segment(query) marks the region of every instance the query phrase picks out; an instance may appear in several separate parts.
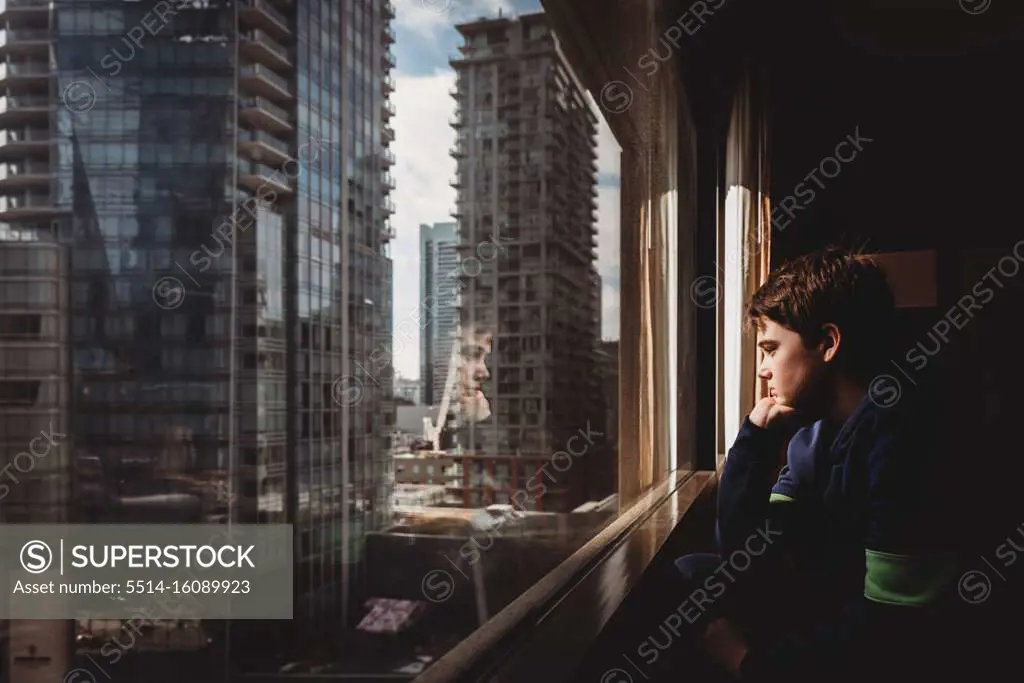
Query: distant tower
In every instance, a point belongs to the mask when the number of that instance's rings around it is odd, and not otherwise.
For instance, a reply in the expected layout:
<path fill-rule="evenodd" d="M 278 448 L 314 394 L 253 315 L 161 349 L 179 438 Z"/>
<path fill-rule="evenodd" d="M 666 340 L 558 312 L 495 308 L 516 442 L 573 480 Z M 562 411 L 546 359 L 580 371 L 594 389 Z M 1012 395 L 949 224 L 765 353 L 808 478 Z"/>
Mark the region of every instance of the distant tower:
<path fill-rule="evenodd" d="M 421 301 L 425 301 L 422 312 L 420 350 L 421 377 L 423 384 L 422 403 L 426 405 L 440 405 L 448 368 L 448 361 L 457 328 L 458 316 L 457 305 L 458 283 L 458 230 L 455 222 L 420 225 L 420 273 Z"/>

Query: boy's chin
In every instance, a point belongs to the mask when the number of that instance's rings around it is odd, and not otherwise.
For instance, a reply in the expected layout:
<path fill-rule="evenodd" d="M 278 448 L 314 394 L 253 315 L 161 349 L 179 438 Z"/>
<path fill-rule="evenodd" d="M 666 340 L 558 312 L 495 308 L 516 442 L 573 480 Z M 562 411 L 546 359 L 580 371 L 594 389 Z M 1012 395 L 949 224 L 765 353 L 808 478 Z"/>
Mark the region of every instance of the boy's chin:
<path fill-rule="evenodd" d="M 775 394 L 773 397 L 777 403 L 783 406 L 795 409 L 801 409 L 802 404 L 807 402 L 800 399 L 805 398 L 800 394 L 795 395 L 789 394 Z"/>
<path fill-rule="evenodd" d="M 819 419 L 821 415 L 821 402 L 805 395 L 799 395 L 795 397 L 785 397 L 776 399 L 779 403 L 796 411 L 806 418 L 815 419 Z"/>

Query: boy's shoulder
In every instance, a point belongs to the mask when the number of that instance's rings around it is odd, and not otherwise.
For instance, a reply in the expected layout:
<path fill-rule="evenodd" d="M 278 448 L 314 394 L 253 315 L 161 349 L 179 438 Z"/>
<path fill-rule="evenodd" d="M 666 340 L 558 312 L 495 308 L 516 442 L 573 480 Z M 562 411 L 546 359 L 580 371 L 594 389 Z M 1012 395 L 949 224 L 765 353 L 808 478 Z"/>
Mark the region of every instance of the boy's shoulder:
<path fill-rule="evenodd" d="M 915 451 L 935 446 L 937 412 L 934 401 L 926 397 L 910 396 L 889 405 L 877 402 L 868 394 L 842 427 L 836 439 L 835 449 L 846 450 L 855 445 L 866 446 L 877 444 L 888 444 L 902 448 L 911 448 Z"/>
<path fill-rule="evenodd" d="M 951 483 L 947 455 L 938 437 L 939 425 L 934 401 L 917 397 L 889 406 L 879 405 L 869 402 L 864 408 L 857 420 L 848 421 L 834 448 L 838 457 L 845 458 L 848 473 L 862 472 L 870 496 L 880 499 L 884 498 L 927 507 L 934 506 L 949 490 Z"/>

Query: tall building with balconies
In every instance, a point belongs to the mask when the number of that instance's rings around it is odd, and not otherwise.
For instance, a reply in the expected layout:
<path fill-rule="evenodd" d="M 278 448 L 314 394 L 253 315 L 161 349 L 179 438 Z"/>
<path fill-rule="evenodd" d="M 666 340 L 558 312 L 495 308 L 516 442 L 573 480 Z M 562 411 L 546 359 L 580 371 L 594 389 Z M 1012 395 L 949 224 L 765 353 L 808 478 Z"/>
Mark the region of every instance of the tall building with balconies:
<path fill-rule="evenodd" d="M 0 223 L 0 467 L 5 472 L 0 487 L 0 524 L 33 523 L 66 524 L 70 519 L 72 473 L 68 391 L 71 384 L 69 329 L 71 321 L 66 278 L 67 251 L 52 230 L 16 230 Z"/>
<path fill-rule="evenodd" d="M 52 229 L 11 229 L 9 224 L 0 223 L 0 473 L 0 524 L 66 524 L 70 519 L 72 484 L 72 445 L 69 422 L 69 389 L 71 383 L 69 329 L 71 322 L 66 278 L 67 252 Z M 0 648 L 4 649 L 5 677 L 18 683 L 47 680 L 68 669 L 69 661 L 66 644 L 72 636 L 69 621 L 3 620 L 0 624 Z"/>
<path fill-rule="evenodd" d="M 451 154 L 457 159 L 457 207 L 453 214 L 460 230 L 460 258 L 478 258 L 482 267 L 462 274 L 461 326 L 476 335 L 494 335 L 486 372 L 464 381 L 479 383 L 490 404 L 491 418 L 478 423 L 469 420 L 467 451 L 484 454 L 550 454 L 565 449 L 568 439 L 582 429 L 604 423 L 596 359 L 600 332 L 600 280 L 596 270 L 596 117 L 541 12 L 513 18 L 499 16 L 456 26 L 464 41 L 452 65 L 456 72 L 456 144 Z M 547 488 L 561 506 L 571 508 L 587 500 L 585 478 L 577 467 Z"/>
<path fill-rule="evenodd" d="M 452 349 L 458 328 L 458 231 L 456 222 L 430 224 L 420 224 L 420 300 L 422 307 L 420 326 L 420 369 L 424 392 L 423 401 L 426 405 L 439 405 L 445 391 L 450 389 L 446 385 Z"/>
<path fill-rule="evenodd" d="M 98 495 L 77 500 L 71 515 L 76 521 L 176 521 L 292 523 L 296 539 L 295 617 L 317 630 L 316 618 L 344 620 L 361 591 L 364 533 L 390 522 L 391 470 L 386 438 L 393 419 L 391 368 L 378 369 L 356 403 L 340 401 L 337 382 L 391 340 L 392 141 L 393 4 L 388 0 L 198 0 L 194 2 L 80 2 L 73 0 L 0 0 L 0 223 L 18 234 L 49 231 L 68 251 L 63 283 L 67 286 L 74 463 L 89 463 L 87 481 Z"/>

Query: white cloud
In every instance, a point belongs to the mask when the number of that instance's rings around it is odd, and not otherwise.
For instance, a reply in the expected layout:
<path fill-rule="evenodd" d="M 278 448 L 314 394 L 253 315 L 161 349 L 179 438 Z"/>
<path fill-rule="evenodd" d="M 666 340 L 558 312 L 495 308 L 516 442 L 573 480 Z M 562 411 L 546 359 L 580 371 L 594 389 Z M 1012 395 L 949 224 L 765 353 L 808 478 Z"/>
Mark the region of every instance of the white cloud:
<path fill-rule="evenodd" d="M 601 335 L 603 340 L 616 340 L 620 338 L 620 290 L 607 284 L 602 284 L 601 307 Z"/>
<path fill-rule="evenodd" d="M 397 159 L 393 171 L 397 186 L 393 198 L 397 209 L 392 219 L 398 237 L 392 242 L 392 257 L 394 261 L 394 363 L 396 371 L 406 377 L 419 377 L 419 343 L 418 326 L 410 323 L 419 319 L 419 308 L 424 294 L 419 291 L 419 224 L 449 221 L 457 193 L 448 183 L 458 166 L 448 153 L 455 140 L 455 132 L 448 124 L 457 107 L 448 93 L 454 85 L 454 73 L 445 62 L 416 68 L 423 76 L 403 75 L 401 66 L 395 75 L 396 87 L 392 100 L 397 111 L 392 123 L 397 141 L 391 146 Z M 512 0 L 396 0 L 396 37 L 428 38 L 434 41 L 457 40 L 450 32 L 455 23 L 498 14 L 498 9 L 512 15 Z M 619 280 L 619 192 L 618 187 L 599 187 L 598 206 L 598 269 L 603 278 Z M 606 123 L 600 120 L 598 140 L 598 164 L 602 176 L 619 176 L 619 148 Z M 603 336 L 618 338 L 618 288 L 602 285 Z M 445 52 L 454 53 L 457 42 L 453 42 Z"/>
<path fill-rule="evenodd" d="M 617 182 L 614 186 L 602 185 L 598 187 L 597 208 L 598 245 L 597 254 L 597 269 L 602 278 L 602 327 L 601 334 L 603 339 L 619 339 L 620 329 L 620 300 L 619 289 L 621 261 L 620 228 L 620 187 Z M 597 152 L 599 172 L 602 177 L 619 179 L 620 175 L 621 148 L 606 122 L 599 114 Z"/>
<path fill-rule="evenodd" d="M 419 344 L 418 325 L 407 324 L 420 319 L 419 310 L 423 295 L 419 291 L 419 224 L 451 221 L 450 212 L 454 207 L 456 191 L 448 184 L 456 169 L 456 161 L 447 154 L 455 139 L 455 131 L 447 124 L 455 111 L 455 102 L 447 93 L 454 85 L 454 73 L 417 77 L 397 75 L 395 92 L 392 97 L 396 110 L 394 121 L 396 139 L 392 147 L 396 158 L 395 176 L 397 185 L 394 195 L 396 212 L 392 218 L 397 234 L 392 246 L 394 263 L 394 293 L 395 369 L 405 377 L 419 376 Z M 412 333 L 400 332 L 412 328 Z"/>
<path fill-rule="evenodd" d="M 598 211 L 597 215 L 598 235 L 597 265 L 598 271 L 602 278 L 601 311 L 602 318 L 601 331 L 602 339 L 620 339 L 620 296 L 619 291 L 621 254 L 620 241 L 620 187 L 600 186 L 598 190 Z M 606 161 L 599 158 L 599 166 L 602 173 L 613 173 Z"/>
<path fill-rule="evenodd" d="M 602 277 L 613 276 L 617 280 L 619 276 L 621 252 L 620 245 L 620 188 L 604 186 L 598 188 L 598 208 L 597 219 L 598 235 L 597 264 L 598 270 Z"/>
<path fill-rule="evenodd" d="M 500 8 L 503 13 L 511 13 L 512 7 L 510 0 L 395 0 L 395 19 L 396 29 L 406 29 L 421 35 L 429 34 L 446 29 L 458 23 L 484 16 L 496 16 Z"/>
<path fill-rule="evenodd" d="M 607 122 L 599 115 L 597 146 L 598 163 L 600 171 L 603 175 L 620 176 L 620 167 L 621 149 Z M 593 103 L 593 97 L 588 97 L 596 111 L 601 112 Z"/>

